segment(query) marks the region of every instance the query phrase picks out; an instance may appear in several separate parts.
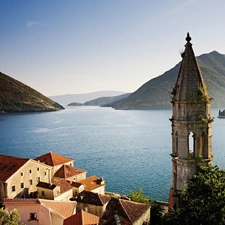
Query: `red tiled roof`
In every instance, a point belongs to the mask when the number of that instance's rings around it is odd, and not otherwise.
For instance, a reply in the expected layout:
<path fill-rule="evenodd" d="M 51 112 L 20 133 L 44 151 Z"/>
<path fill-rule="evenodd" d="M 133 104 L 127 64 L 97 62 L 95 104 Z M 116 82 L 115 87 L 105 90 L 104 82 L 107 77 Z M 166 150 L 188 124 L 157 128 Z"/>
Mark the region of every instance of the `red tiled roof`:
<path fill-rule="evenodd" d="M 64 221 L 63 225 L 95 225 L 99 224 L 99 221 L 101 219 L 97 216 L 89 213 L 82 210 L 81 211 L 75 214 L 64 220 Z"/>
<path fill-rule="evenodd" d="M 56 213 L 63 217 L 64 218 L 68 218 L 69 216 L 73 215 L 74 212 L 76 207 L 76 202 L 72 201 L 56 201 L 43 199 L 39 199 L 42 205 L 49 209 L 51 209 Z"/>
<path fill-rule="evenodd" d="M 37 161 L 39 161 L 46 164 L 50 166 L 54 166 L 70 162 L 70 161 L 74 161 L 74 160 L 60 155 L 52 152 L 50 152 L 45 154 L 41 156 L 40 156 L 35 159 Z"/>
<path fill-rule="evenodd" d="M 62 165 L 62 167 L 60 167 L 60 169 L 56 172 L 54 176 L 57 177 L 58 177 L 66 179 L 76 175 L 81 174 L 86 172 L 88 171 L 80 169 L 67 165 Z"/>
<path fill-rule="evenodd" d="M 60 186 L 60 192 L 61 194 L 73 188 L 68 181 L 64 180 L 60 180 L 60 181 L 54 183 L 55 185 Z"/>
<path fill-rule="evenodd" d="M 39 199 L 31 198 L 20 198 L 8 199 L 9 198 L 5 199 L 4 200 L 3 206 L 5 204 L 40 204 L 40 203 Z"/>
<path fill-rule="evenodd" d="M 75 201 L 85 203 L 94 205 L 98 206 L 102 206 L 108 202 L 109 202 L 111 198 L 108 196 L 92 192 L 88 191 L 84 191 L 80 193 L 74 198 Z"/>
<path fill-rule="evenodd" d="M 102 187 L 100 186 L 105 186 L 105 184 L 99 184 L 97 181 L 100 179 L 95 175 L 93 176 L 92 176 L 78 182 L 84 184 L 86 192 L 87 191 L 91 191 L 96 189 L 97 188 Z"/>
<path fill-rule="evenodd" d="M 26 158 L 14 157 L 15 156 L 0 155 L 0 181 L 5 181 L 9 178 L 19 169 L 29 161 L 31 159 Z"/>
<path fill-rule="evenodd" d="M 127 221 L 133 224 L 136 221 L 148 210 L 150 209 L 150 205 L 139 203 L 133 202 L 133 201 L 111 198 L 111 199 L 107 205 L 105 212 L 102 218 L 106 220 L 107 220 L 114 215 L 116 211 L 118 216 L 123 218 Z"/>

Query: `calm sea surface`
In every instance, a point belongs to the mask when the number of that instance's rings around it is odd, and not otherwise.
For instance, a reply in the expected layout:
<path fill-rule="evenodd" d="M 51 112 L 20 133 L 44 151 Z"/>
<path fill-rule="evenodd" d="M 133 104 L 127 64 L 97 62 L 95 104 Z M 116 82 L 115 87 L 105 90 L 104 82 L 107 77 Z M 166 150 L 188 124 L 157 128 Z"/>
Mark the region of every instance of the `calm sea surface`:
<path fill-rule="evenodd" d="M 169 154 L 171 153 L 171 124 L 169 120 L 172 114 L 171 110 L 121 111 L 109 108 L 89 107 L 72 107 L 65 110 L 57 112 L 11 115 L 0 115 L 0 153 L 10 155 L 23 157 L 34 158 L 50 151 L 75 159 L 75 167 L 87 170 L 87 176 L 95 175 L 104 177 L 106 184 L 106 190 L 123 194 L 130 193 L 130 189 L 136 191 L 143 188 L 144 194 L 154 199 L 167 201 L 169 190 L 171 186 L 171 159 Z M 225 119 L 216 119 L 213 124 L 213 152 L 215 159 L 213 164 L 218 164 L 220 167 L 225 168 Z M 216 117 L 218 113 L 218 109 L 212 109 L 212 116 Z"/>

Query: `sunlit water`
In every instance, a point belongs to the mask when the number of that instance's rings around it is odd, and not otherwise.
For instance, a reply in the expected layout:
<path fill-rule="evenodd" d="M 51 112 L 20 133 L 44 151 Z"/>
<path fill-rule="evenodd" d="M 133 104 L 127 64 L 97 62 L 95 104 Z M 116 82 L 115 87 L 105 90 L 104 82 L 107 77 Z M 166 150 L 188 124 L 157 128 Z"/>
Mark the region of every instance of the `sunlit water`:
<path fill-rule="evenodd" d="M 167 201 L 169 190 L 171 186 L 171 123 L 169 119 L 171 116 L 171 110 L 121 111 L 109 108 L 89 107 L 72 107 L 62 111 L 56 112 L 42 113 L 11 115 L 0 115 L 0 153 L 15 156 L 34 158 L 50 151 L 75 159 L 75 167 L 87 170 L 87 176 L 95 175 L 104 177 L 106 184 L 106 190 L 123 194 L 130 193 L 130 190 L 134 190 L 143 189 L 144 193 L 154 199 Z M 225 168 L 225 120 L 216 118 L 213 124 L 213 153 L 215 158 L 214 163 L 219 165 L 220 167 Z M 212 115 L 216 117 L 218 113 L 218 109 L 212 109 Z"/>

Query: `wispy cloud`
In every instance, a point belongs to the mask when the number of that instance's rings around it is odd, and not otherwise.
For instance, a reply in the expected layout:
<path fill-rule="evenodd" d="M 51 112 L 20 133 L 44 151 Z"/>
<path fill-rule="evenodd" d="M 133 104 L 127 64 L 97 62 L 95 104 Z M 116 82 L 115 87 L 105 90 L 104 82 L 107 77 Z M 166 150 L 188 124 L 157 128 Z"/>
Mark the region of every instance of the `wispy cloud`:
<path fill-rule="evenodd" d="M 37 21 L 27 21 L 26 25 L 27 25 L 28 28 L 32 28 L 34 26 L 43 26 L 43 24 L 41 22 Z"/>

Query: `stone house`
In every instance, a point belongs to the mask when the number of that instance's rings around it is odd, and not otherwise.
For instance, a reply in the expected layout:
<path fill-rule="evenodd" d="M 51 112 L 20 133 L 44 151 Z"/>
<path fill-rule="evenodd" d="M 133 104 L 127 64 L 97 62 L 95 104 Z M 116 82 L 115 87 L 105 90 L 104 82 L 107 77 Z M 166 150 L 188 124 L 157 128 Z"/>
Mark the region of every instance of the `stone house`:
<path fill-rule="evenodd" d="M 45 164 L 51 167 L 52 168 L 51 173 L 52 171 L 51 177 L 53 178 L 55 173 L 64 165 L 68 165 L 72 167 L 74 167 L 74 160 L 70 158 L 65 157 L 58 154 L 54 153 L 50 151 L 50 152 L 36 158 L 35 159 L 35 160 Z M 52 180 L 49 182 L 53 182 Z"/>
<path fill-rule="evenodd" d="M 51 180 L 51 167 L 42 163 L 36 161 L 31 159 L 4 155 L 0 155 L 0 172 L 1 170 L 0 177 L 0 204 L 4 203 L 3 202 L 4 198 L 10 198 L 31 197 L 35 197 L 37 190 L 36 186 L 39 181 L 48 182 Z"/>
<path fill-rule="evenodd" d="M 37 192 L 38 198 L 45 199 L 55 200 L 62 201 L 69 201 L 73 196 L 73 188 L 68 181 L 64 180 L 61 180 L 57 182 L 52 184 L 52 183 L 39 182 L 37 185 Z"/>
<path fill-rule="evenodd" d="M 17 208 L 20 214 L 21 218 L 21 222 L 27 225 L 63 225 L 63 220 L 71 216 L 75 213 L 76 213 L 76 202 L 70 202 L 72 201 L 66 202 L 56 201 L 40 199 L 24 199 L 18 198 L 16 199 L 5 199 L 4 202 L 4 206 L 10 211 L 14 209 L 15 208 Z"/>
<path fill-rule="evenodd" d="M 103 195 L 98 193 L 94 193 L 89 191 L 84 191 L 75 196 L 74 201 L 78 202 L 77 203 L 77 211 L 83 210 L 90 213 L 95 215 L 101 218 L 106 208 L 107 203 L 109 202 L 111 198 L 108 196 Z"/>
<path fill-rule="evenodd" d="M 83 191 L 84 191 L 84 185 L 78 182 L 70 182 L 70 184 L 73 188 L 73 196 L 75 196 Z"/>
<path fill-rule="evenodd" d="M 70 181 L 79 181 L 85 179 L 86 179 L 86 175 L 87 171 L 85 170 L 79 169 L 69 165 L 62 165 L 54 175 L 53 180 L 53 182 L 56 182 L 63 179 Z"/>
<path fill-rule="evenodd" d="M 81 225 L 98 225 L 100 220 L 100 218 L 99 217 L 92 214 L 84 211 L 82 210 L 79 212 L 78 212 L 75 214 L 71 216 L 64 220 L 64 221 L 63 225 L 76 225 L 74 224 Z"/>
<path fill-rule="evenodd" d="M 87 191 L 88 191 L 101 194 L 104 195 L 105 193 L 105 182 L 103 178 L 102 177 L 100 178 L 95 175 L 92 176 L 87 178 L 83 180 L 81 180 L 78 182 L 84 185 L 84 190 Z"/>

